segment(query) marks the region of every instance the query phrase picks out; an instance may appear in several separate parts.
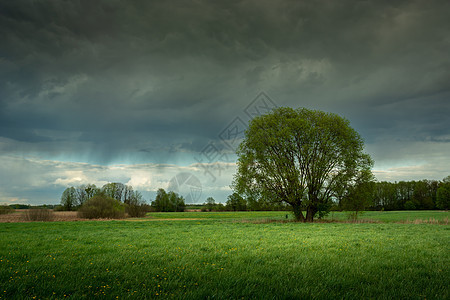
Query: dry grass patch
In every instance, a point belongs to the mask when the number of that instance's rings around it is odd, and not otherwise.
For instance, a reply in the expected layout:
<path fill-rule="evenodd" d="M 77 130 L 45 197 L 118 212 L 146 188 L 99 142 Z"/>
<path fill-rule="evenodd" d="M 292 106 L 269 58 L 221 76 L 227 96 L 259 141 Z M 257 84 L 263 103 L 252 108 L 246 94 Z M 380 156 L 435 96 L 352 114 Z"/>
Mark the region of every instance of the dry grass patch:
<path fill-rule="evenodd" d="M 410 224 L 429 224 L 444 225 L 448 225 L 448 217 L 447 217 L 442 220 L 435 219 L 435 218 L 422 219 L 408 220 L 399 222 L 397 223 Z"/>

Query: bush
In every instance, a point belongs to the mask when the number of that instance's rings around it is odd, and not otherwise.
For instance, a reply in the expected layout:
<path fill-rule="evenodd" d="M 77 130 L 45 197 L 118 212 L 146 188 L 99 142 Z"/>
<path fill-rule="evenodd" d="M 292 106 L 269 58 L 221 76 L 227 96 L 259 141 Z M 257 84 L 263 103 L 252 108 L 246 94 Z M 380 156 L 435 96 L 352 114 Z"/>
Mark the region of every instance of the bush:
<path fill-rule="evenodd" d="M 142 204 L 131 204 L 127 206 L 126 210 L 130 218 L 131 217 L 145 217 L 147 212 L 146 206 Z"/>
<path fill-rule="evenodd" d="M 127 206 L 126 207 L 126 213 L 127 211 L 129 217 L 145 217 L 149 207 L 144 201 L 142 197 L 141 193 L 132 191 L 130 196 L 126 201 Z"/>
<path fill-rule="evenodd" d="M 13 213 L 15 211 L 12 208 L 6 205 L 2 205 L 1 207 L 0 205 L 0 215 Z"/>
<path fill-rule="evenodd" d="M 82 205 L 78 211 L 78 215 L 82 218 L 94 219 L 98 218 L 119 219 L 125 217 L 125 205 L 119 201 L 110 197 L 103 195 L 98 195 L 93 197 L 88 200 Z"/>
<path fill-rule="evenodd" d="M 48 209 L 34 208 L 33 209 L 29 209 L 25 212 L 24 217 L 26 221 L 52 221 L 54 217 L 54 215 L 52 211 Z"/>

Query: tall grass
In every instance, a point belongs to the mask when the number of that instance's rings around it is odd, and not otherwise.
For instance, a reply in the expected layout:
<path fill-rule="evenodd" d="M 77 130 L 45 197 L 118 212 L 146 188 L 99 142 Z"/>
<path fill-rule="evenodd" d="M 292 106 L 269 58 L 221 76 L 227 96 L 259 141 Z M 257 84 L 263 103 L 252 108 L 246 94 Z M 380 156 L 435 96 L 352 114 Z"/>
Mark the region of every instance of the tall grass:
<path fill-rule="evenodd" d="M 23 216 L 25 221 L 41 221 L 46 222 L 51 221 L 55 218 L 54 217 L 52 210 L 46 209 L 37 208 L 27 209 Z"/>

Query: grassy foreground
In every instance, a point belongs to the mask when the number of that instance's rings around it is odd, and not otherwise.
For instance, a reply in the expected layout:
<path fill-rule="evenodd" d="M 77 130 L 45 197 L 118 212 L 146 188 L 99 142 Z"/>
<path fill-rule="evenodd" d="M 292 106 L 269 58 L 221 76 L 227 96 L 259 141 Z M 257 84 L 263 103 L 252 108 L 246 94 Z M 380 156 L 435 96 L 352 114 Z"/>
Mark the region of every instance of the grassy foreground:
<path fill-rule="evenodd" d="M 30 298 L 53 299 L 131 298 L 240 298 L 274 299 L 293 298 L 375 298 L 448 299 L 450 233 L 448 225 L 423 224 L 371 223 L 354 224 L 338 223 L 269 223 L 235 222 L 236 219 L 209 215 L 210 219 L 190 220 L 59 222 L 43 223 L 0 223 L 0 299 Z M 252 219 L 252 213 L 243 218 Z"/>

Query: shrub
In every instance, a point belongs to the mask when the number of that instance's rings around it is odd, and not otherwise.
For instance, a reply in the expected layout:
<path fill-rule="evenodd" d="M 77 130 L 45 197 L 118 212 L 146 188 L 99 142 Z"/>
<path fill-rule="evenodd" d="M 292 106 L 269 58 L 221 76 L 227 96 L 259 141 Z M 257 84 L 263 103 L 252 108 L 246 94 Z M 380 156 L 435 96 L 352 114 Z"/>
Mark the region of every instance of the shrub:
<path fill-rule="evenodd" d="M 127 211 L 129 217 L 145 217 L 148 210 L 148 206 L 144 201 L 142 197 L 141 193 L 132 191 L 130 194 L 130 196 L 126 201 L 127 206 L 126 207 L 126 213 Z"/>
<path fill-rule="evenodd" d="M 78 215 L 83 218 L 93 219 L 98 218 L 120 219 L 125 217 L 125 205 L 119 201 L 110 197 L 103 195 L 98 195 L 93 197 L 88 200 L 82 205 L 78 211 Z"/>
<path fill-rule="evenodd" d="M 54 215 L 52 211 L 48 209 L 34 208 L 33 209 L 29 209 L 25 212 L 24 217 L 26 221 L 52 221 L 54 217 Z"/>
<path fill-rule="evenodd" d="M 141 201 L 135 200 L 131 200 L 126 207 L 126 213 L 127 211 L 129 217 L 145 217 L 147 212 L 148 212 L 148 208 L 149 206 Z"/>
<path fill-rule="evenodd" d="M 1 207 L 0 205 L 0 215 L 13 213 L 14 211 L 11 207 L 6 205 L 2 205 Z"/>
<path fill-rule="evenodd" d="M 126 210 L 130 218 L 131 217 L 145 217 L 147 212 L 146 206 L 142 204 L 131 204 L 127 206 Z"/>

